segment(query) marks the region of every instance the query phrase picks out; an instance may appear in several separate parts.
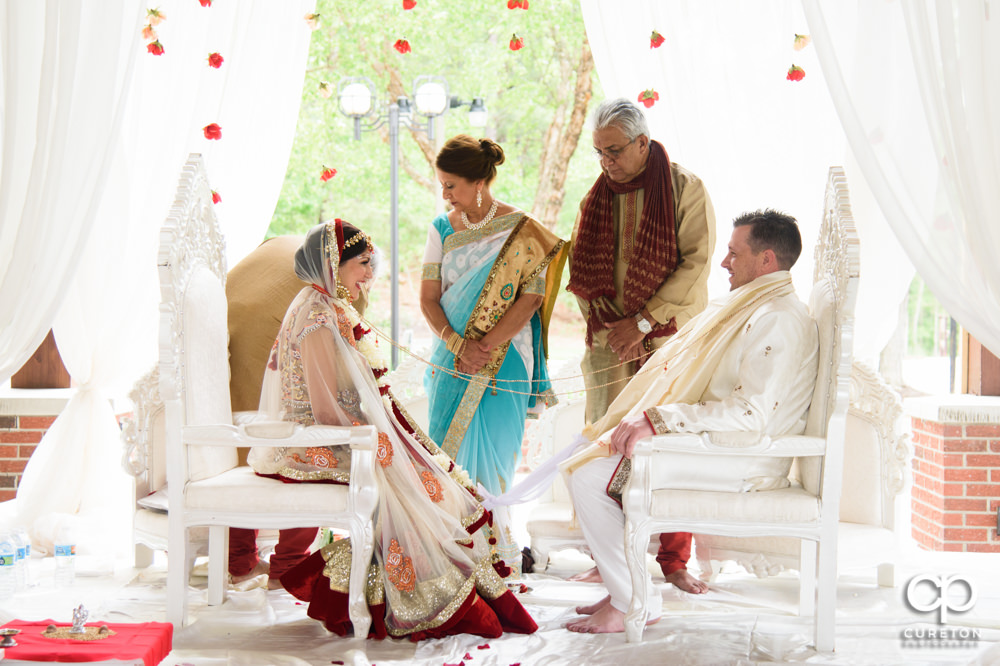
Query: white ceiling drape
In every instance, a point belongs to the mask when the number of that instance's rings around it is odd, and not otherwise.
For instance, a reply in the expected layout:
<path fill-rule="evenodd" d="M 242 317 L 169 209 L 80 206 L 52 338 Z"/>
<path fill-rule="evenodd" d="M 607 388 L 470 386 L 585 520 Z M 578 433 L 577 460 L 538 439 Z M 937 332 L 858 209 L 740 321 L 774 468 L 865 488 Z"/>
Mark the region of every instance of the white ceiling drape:
<path fill-rule="evenodd" d="M 3 183 L 25 203 L 16 211 L 4 195 L 0 251 L 21 260 L 22 268 L 46 263 L 44 273 L 10 266 L 0 287 L 0 313 L 17 317 L 18 326 L 5 326 L 1 356 L 8 377 L 38 345 L 34 337 L 53 327 L 59 350 L 76 387 L 73 398 L 37 447 L 18 486 L 16 519 L 30 527 L 37 544 L 44 550 L 61 521 L 79 521 L 82 552 L 124 545 L 123 521 L 108 519 L 115 511 L 129 508 L 127 479 L 121 470 L 119 432 L 110 402 L 155 362 L 159 296 L 156 271 L 158 232 L 172 202 L 179 173 L 189 151 L 203 153 L 213 186 L 224 198 L 216 207 L 232 264 L 262 240 L 279 195 L 294 135 L 310 35 L 304 16 L 313 10 L 314 0 L 275 3 L 263 0 L 202 6 L 192 0 L 165 0 L 156 4 L 167 20 L 154 27 L 166 52 L 158 57 L 147 53 L 142 35 L 147 3 L 134 0 L 95 3 L 50 1 L 43 3 L 0 3 L 4 66 L 4 109 L 16 106 L 17 114 L 4 113 Z M 46 129 L 45 141 L 27 139 L 27 146 L 6 141 L 53 117 L 66 120 L 62 133 Z M 8 307 L 8 299 L 52 304 L 21 325 L 21 314 Z M 30 96 L 7 84 L 12 69 L 16 80 L 39 78 L 41 90 Z M 65 57 L 71 72 L 59 77 L 44 62 Z M 222 140 L 208 141 L 201 128 L 213 122 L 222 126 Z M 89 113 L 82 117 L 62 89 L 78 92 Z M 221 52 L 225 62 L 218 70 L 207 65 L 210 52 Z M 76 54 L 64 54 L 66 41 L 83 43 Z M 70 175 L 71 192 L 58 179 Z M 17 176 L 29 164 L 31 179 Z M 52 229 L 48 235 L 38 236 L 37 229 Z"/>
<path fill-rule="evenodd" d="M 731 220 L 744 211 L 771 206 L 798 218 L 804 241 L 803 254 L 791 273 L 800 293 L 808 293 L 812 280 L 813 256 L 829 166 L 845 165 L 862 246 L 862 276 L 858 303 L 855 356 L 875 360 L 897 326 L 895 314 L 912 277 L 912 270 L 892 236 L 852 160 L 813 45 L 794 51 L 794 35 L 810 32 L 801 5 L 795 0 L 720 1 L 708 3 L 697 0 L 622 0 L 612 3 L 599 0 L 581 0 L 588 36 L 605 96 L 636 99 L 641 91 L 651 88 L 659 93 L 659 101 L 646 111 L 653 137 L 662 142 L 671 158 L 703 178 L 716 209 L 718 238 L 709 288 L 714 296 L 729 289 L 720 264 L 730 235 Z M 786 72 L 793 63 L 806 70 L 804 80 L 786 81 Z M 650 48 L 650 34 L 655 29 L 666 39 L 659 48 Z"/>
<path fill-rule="evenodd" d="M 1000 264 L 995 257 L 1000 245 L 1000 16 L 987 0 L 905 0 L 893 3 L 857 2 L 855 22 L 837 25 L 843 6 L 834 0 L 802 0 L 836 109 L 862 173 L 907 255 L 936 297 L 957 321 L 995 354 L 1000 354 Z"/>

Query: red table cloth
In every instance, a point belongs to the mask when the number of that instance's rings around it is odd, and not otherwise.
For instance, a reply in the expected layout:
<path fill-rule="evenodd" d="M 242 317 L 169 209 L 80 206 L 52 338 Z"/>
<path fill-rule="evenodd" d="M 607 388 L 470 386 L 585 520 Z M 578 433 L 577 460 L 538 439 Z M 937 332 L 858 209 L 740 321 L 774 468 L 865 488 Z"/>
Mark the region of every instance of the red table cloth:
<path fill-rule="evenodd" d="M 171 650 L 173 626 L 168 623 L 153 622 L 129 624 L 92 622 L 85 626 L 100 626 L 105 623 L 116 634 L 100 640 L 80 641 L 69 639 L 55 639 L 42 637 L 42 632 L 51 624 L 61 625 L 50 620 L 30 621 L 13 620 L 2 627 L 20 629 L 21 633 L 15 635 L 18 646 L 6 648 L 6 659 L 42 662 L 57 662 L 136 661 L 141 660 L 144 666 L 154 666 L 162 661 Z"/>

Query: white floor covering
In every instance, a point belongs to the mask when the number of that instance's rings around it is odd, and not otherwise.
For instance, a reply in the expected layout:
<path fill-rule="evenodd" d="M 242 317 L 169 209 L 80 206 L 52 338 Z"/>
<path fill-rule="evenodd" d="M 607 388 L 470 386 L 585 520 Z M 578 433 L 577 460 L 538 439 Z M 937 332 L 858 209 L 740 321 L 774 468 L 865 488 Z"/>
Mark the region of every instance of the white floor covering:
<path fill-rule="evenodd" d="M 581 635 L 568 632 L 562 625 L 575 616 L 573 607 L 600 599 L 604 594 L 601 585 L 569 582 L 564 578 L 590 566 L 590 560 L 573 550 L 554 554 L 548 572 L 524 576 L 529 590 L 520 597 L 539 625 L 539 631 L 531 636 L 507 635 L 493 641 L 466 635 L 414 644 L 407 641 L 367 641 L 334 637 L 305 615 L 305 608 L 286 592 L 262 589 L 232 590 L 223 607 L 205 606 L 204 579 L 193 578 L 190 596 L 193 623 L 175 632 L 173 650 L 163 663 L 171 666 L 231 664 L 261 665 L 346 664 L 464 664 L 468 666 L 594 664 L 634 665 L 639 664 L 743 665 L 752 664 L 1000 664 L 1000 580 L 995 574 L 998 555 L 909 552 L 897 564 L 897 588 L 878 588 L 873 569 L 840 571 L 835 654 L 817 654 L 811 647 L 811 619 L 797 617 L 798 578 L 791 571 L 764 580 L 752 577 L 734 565 L 720 576 L 706 595 L 689 595 L 663 583 L 660 587 L 665 618 L 647 629 L 642 644 L 626 644 L 623 635 Z M 153 566 L 140 572 L 123 563 L 113 569 L 80 560 L 81 573 L 70 592 L 53 589 L 51 558 L 32 561 L 33 586 L 0 605 L 0 622 L 12 619 L 71 621 L 71 609 L 82 602 L 90 611 L 90 621 L 123 622 L 164 621 L 165 570 L 159 558 Z M 975 606 L 965 614 L 950 613 L 946 629 L 975 637 L 959 645 L 905 646 L 902 633 L 940 630 L 935 613 L 921 614 L 909 608 L 903 599 L 906 582 L 917 573 L 962 574 L 972 582 L 977 594 Z M 956 606 L 965 598 L 964 589 L 951 592 Z"/>

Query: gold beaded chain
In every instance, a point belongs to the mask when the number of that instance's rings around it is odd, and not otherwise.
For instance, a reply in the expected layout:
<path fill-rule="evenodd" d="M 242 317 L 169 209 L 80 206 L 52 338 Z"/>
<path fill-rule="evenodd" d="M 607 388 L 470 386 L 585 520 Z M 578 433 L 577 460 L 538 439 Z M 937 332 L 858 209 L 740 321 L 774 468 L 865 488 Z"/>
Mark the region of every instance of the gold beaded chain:
<path fill-rule="evenodd" d="M 422 357 L 396 341 L 368 320 L 361 316 L 362 321 L 381 338 L 385 339 L 389 344 L 418 361 L 438 371 L 459 379 L 465 379 L 475 385 L 480 385 L 495 392 L 501 391 L 513 394 L 540 397 L 578 394 L 580 391 L 549 392 L 542 394 L 529 391 L 520 391 L 499 386 L 498 383 L 533 383 L 532 379 L 506 379 L 492 378 L 482 375 L 464 373 L 454 369 L 442 366 Z M 550 382 L 563 381 L 585 378 L 599 373 L 582 373 L 575 375 L 548 379 Z M 632 377 L 625 377 L 605 383 L 591 387 L 590 390 L 598 389 L 628 381 Z M 625 361 L 609 367 L 604 372 L 623 366 L 633 361 Z M 644 351 L 644 356 L 648 357 L 652 353 Z"/>

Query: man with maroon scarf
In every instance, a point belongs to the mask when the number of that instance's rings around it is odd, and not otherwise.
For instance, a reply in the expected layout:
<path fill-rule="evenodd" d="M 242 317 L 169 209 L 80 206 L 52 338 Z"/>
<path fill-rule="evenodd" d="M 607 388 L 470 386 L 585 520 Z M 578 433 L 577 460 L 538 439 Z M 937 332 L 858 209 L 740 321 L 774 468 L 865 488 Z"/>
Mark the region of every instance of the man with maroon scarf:
<path fill-rule="evenodd" d="M 571 243 L 569 291 L 576 295 L 587 324 L 586 349 L 582 365 L 587 389 L 586 422 L 597 422 L 646 357 L 707 305 L 709 265 L 715 242 L 714 209 L 701 179 L 670 160 L 661 143 L 651 140 L 643 112 L 626 98 L 604 101 L 593 114 L 593 143 L 603 171 L 581 204 Z M 690 533 L 663 534 L 657 559 L 668 581 L 687 591 L 701 593 L 708 588 L 685 571 L 690 551 Z"/>

